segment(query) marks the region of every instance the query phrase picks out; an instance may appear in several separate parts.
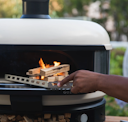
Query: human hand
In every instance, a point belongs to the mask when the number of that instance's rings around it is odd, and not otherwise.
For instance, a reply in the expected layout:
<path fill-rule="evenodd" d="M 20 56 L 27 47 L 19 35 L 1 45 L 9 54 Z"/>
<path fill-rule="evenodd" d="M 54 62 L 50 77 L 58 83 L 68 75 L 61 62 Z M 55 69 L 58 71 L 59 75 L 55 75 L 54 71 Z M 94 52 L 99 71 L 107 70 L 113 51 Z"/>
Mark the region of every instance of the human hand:
<path fill-rule="evenodd" d="M 100 80 L 100 78 L 102 74 L 89 71 L 85 70 L 80 70 L 78 71 L 77 71 L 71 74 L 63 80 L 57 84 L 59 88 L 60 87 L 61 87 L 65 84 L 72 80 L 73 80 L 73 86 L 71 90 L 71 92 L 75 94 L 80 93 L 84 93 L 93 92 L 99 90 L 98 87 Z"/>

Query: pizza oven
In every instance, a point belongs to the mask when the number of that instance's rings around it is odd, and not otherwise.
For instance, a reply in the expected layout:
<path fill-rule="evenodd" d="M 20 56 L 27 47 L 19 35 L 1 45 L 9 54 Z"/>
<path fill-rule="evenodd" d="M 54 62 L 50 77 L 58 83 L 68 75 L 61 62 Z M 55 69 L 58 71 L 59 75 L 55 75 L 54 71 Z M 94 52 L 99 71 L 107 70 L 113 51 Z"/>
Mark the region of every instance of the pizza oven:
<path fill-rule="evenodd" d="M 30 118 L 34 116 L 38 116 L 38 118 L 47 115 L 51 115 L 48 119 L 47 117 L 42 121 L 61 122 L 103 122 L 105 118 L 105 99 L 103 98 L 105 94 L 103 92 L 97 91 L 92 93 L 78 94 L 73 94 L 70 90 L 72 86 L 72 81 L 71 83 L 61 88 L 56 87 L 56 83 L 61 80 L 65 77 L 78 70 L 88 70 L 105 74 L 109 74 L 109 52 L 112 48 L 110 44 L 110 40 L 108 35 L 104 28 L 96 23 L 87 21 L 70 20 L 56 19 L 50 19 L 50 16 L 48 14 L 48 0 L 23 0 L 23 15 L 21 19 L 0 19 L 0 113 L 10 115 L 32 116 Z M 55 61 L 61 63 L 57 70 L 63 71 L 66 75 L 55 75 L 60 72 L 53 73 L 54 68 L 56 68 L 53 63 Z M 51 74 L 51 75 L 41 75 L 41 71 L 46 71 L 48 68 Z M 36 68 L 40 68 L 40 72 L 31 75 L 31 71 L 37 71 Z M 45 70 L 41 68 L 40 61 L 42 61 L 44 66 L 45 66 Z M 56 120 L 52 120 L 52 116 L 57 116 Z M 61 116 L 62 115 L 66 116 L 70 115 L 68 119 Z M 47 79 L 52 79 L 52 83 L 50 80 L 44 81 Z M 59 116 L 63 118 L 62 120 L 59 120 Z M 61 78 L 57 82 L 57 78 Z M 40 5 L 44 6 L 41 9 Z M 65 67 L 62 66 L 68 66 L 68 69 Z M 41 80 L 42 76 L 46 79 L 42 79 Z M 42 87 L 40 83 L 43 83 Z"/>

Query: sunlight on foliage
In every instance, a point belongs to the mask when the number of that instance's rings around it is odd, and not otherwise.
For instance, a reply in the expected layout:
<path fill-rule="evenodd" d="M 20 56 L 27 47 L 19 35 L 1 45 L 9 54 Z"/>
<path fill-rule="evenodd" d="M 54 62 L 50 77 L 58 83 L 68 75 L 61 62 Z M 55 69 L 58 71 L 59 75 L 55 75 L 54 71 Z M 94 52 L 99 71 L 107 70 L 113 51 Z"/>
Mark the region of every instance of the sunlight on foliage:
<path fill-rule="evenodd" d="M 0 18 L 20 18 L 22 14 L 22 0 L 0 0 Z"/>

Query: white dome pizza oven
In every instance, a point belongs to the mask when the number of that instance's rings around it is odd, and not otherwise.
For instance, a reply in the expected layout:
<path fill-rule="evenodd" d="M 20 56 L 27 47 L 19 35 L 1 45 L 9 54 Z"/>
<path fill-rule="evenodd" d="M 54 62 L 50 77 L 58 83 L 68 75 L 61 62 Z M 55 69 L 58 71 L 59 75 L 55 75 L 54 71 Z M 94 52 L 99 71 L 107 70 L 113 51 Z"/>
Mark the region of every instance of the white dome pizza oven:
<path fill-rule="evenodd" d="M 75 71 L 83 69 L 101 73 L 108 74 L 109 70 L 109 52 L 112 48 L 109 37 L 105 29 L 98 24 L 93 22 L 85 21 L 72 20 L 54 19 L 50 19 L 50 16 L 48 14 L 48 0 L 23 0 L 23 15 L 21 19 L 0 19 L 0 113 L 7 114 L 17 113 L 21 114 L 26 113 L 26 114 L 45 113 L 72 113 L 71 122 L 79 122 L 77 121 L 85 122 L 79 118 L 84 118 L 84 113 L 87 117 L 87 122 L 103 122 L 105 114 L 105 106 L 104 93 L 99 91 L 91 93 L 81 94 L 73 94 L 70 92 L 70 88 L 48 88 L 40 87 L 32 85 L 27 85 L 23 83 L 11 82 L 5 79 L 5 74 L 9 74 L 23 77 L 27 77 L 26 72 L 30 69 L 34 68 L 39 67 L 38 60 L 43 57 L 44 62 L 51 65 L 53 61 L 58 61 L 62 64 L 66 64 L 70 65 L 70 69 L 68 73 L 70 74 Z M 44 6 L 40 9 L 39 5 Z"/>

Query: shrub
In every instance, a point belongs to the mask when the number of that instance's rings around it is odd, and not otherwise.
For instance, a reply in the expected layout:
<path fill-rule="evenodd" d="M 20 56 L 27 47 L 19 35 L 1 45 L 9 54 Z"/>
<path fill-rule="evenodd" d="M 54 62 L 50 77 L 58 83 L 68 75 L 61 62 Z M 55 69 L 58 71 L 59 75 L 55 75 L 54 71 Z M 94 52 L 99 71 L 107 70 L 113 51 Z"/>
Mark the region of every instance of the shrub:
<path fill-rule="evenodd" d="M 123 67 L 123 62 L 124 54 L 126 50 L 125 48 L 115 48 L 117 49 L 113 49 L 111 52 L 110 59 L 110 74 L 115 75 L 121 75 L 122 77 L 123 73 L 123 70 L 122 65 Z M 105 96 L 106 102 L 106 115 L 117 116 L 128 116 L 128 106 L 127 104 L 124 108 L 120 108 L 120 106 L 115 102 L 115 98 L 111 97 L 107 95 Z"/>

